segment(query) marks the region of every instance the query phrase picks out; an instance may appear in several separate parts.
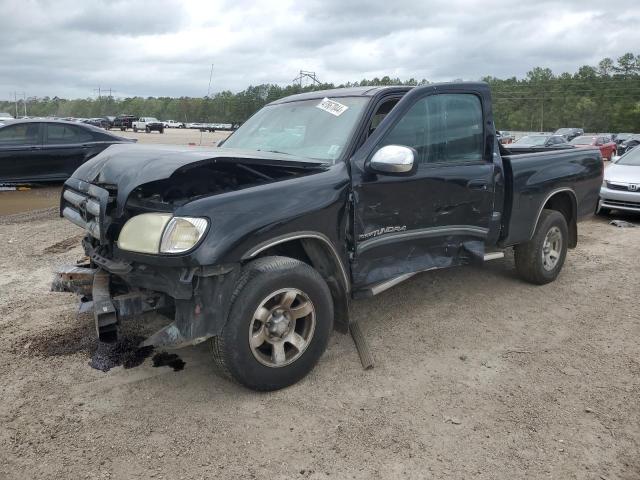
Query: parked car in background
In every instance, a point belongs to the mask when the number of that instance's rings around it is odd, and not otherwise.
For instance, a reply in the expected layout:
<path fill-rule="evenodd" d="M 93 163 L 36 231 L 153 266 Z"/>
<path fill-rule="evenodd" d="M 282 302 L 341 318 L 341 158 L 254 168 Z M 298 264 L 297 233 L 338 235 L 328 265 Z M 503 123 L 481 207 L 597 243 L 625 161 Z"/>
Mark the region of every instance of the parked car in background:
<path fill-rule="evenodd" d="M 17 120 L 0 127 L 0 183 L 15 183 L 57 181 L 65 180 L 82 164 L 113 144 L 132 143 L 136 140 L 119 137 L 91 125 L 64 121 L 38 120 Z"/>
<path fill-rule="evenodd" d="M 109 129 L 111 125 L 111 124 L 107 118 L 103 118 L 97 117 L 96 118 L 92 118 L 88 119 L 81 123 L 84 123 L 105 129 Z"/>
<path fill-rule="evenodd" d="M 584 130 L 580 128 L 560 128 L 554 132 L 554 135 L 559 135 L 563 136 L 569 141 L 573 140 L 575 138 L 584 134 Z"/>
<path fill-rule="evenodd" d="M 605 170 L 603 183 L 600 192 L 600 199 L 598 207 L 599 213 L 608 214 L 612 209 L 640 213 L 640 149 L 634 149 L 625 154 Z"/>
<path fill-rule="evenodd" d="M 573 148 L 567 141 L 564 136 L 552 134 L 535 134 L 533 135 L 527 135 L 508 145 L 508 150 L 513 151 L 528 151 L 532 152 L 538 150 L 560 149 Z"/>
<path fill-rule="evenodd" d="M 0 112 L 0 124 L 3 124 L 9 121 L 13 121 L 14 119 L 14 117 L 8 113 L 4 112 Z"/>
<path fill-rule="evenodd" d="M 515 140 L 515 136 L 509 132 L 505 131 L 496 131 L 496 136 L 500 144 L 510 144 Z"/>
<path fill-rule="evenodd" d="M 618 133 L 614 139 L 618 145 L 619 145 L 634 135 L 633 133 Z"/>
<path fill-rule="evenodd" d="M 604 159 L 611 160 L 614 155 L 616 155 L 617 147 L 615 142 L 608 137 L 598 135 L 596 136 L 582 135 L 571 140 L 570 144 L 576 147 L 587 147 L 591 146 L 599 148 L 602 156 Z"/>
<path fill-rule="evenodd" d="M 638 146 L 640 143 L 640 134 L 633 134 L 624 140 L 618 145 L 617 150 L 618 155 L 622 155 Z"/>
<path fill-rule="evenodd" d="M 147 134 L 153 131 L 157 131 L 162 134 L 164 133 L 164 124 L 158 120 L 154 117 L 140 117 L 138 120 L 133 122 L 132 127 L 135 133 L 143 129 Z"/>
<path fill-rule="evenodd" d="M 133 122 L 138 120 L 138 117 L 130 115 L 119 115 L 115 117 L 115 118 L 110 128 L 118 128 L 122 131 L 133 128 Z"/>
<path fill-rule="evenodd" d="M 185 124 L 182 122 L 178 122 L 174 120 L 167 120 L 162 122 L 165 128 L 185 128 Z"/>

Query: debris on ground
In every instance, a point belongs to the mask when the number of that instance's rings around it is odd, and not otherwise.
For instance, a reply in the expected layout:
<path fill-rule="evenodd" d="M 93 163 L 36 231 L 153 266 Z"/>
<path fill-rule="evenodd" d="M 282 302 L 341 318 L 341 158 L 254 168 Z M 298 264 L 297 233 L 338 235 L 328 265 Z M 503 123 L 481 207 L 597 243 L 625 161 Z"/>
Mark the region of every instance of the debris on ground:
<path fill-rule="evenodd" d="M 610 221 L 610 225 L 613 225 L 617 227 L 624 228 L 632 228 L 636 226 L 635 224 L 623 220 L 615 219 Z"/>
<path fill-rule="evenodd" d="M 185 363 L 177 354 L 172 354 L 165 352 L 160 352 L 155 354 L 152 360 L 153 362 L 153 367 L 157 367 L 166 366 L 172 367 L 174 371 L 179 371 L 184 369 Z"/>
<path fill-rule="evenodd" d="M 450 423 L 456 425 L 460 425 L 462 421 L 455 417 L 450 417 L 446 416 L 444 422 L 446 423 Z"/>

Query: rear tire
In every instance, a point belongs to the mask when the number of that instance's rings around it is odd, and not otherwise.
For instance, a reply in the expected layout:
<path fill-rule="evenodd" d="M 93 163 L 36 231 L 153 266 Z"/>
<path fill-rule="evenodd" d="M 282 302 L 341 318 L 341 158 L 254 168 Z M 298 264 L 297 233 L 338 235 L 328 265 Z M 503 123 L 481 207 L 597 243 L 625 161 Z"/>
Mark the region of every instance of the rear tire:
<path fill-rule="evenodd" d="M 529 242 L 516 246 L 514 250 L 516 270 L 521 278 L 531 283 L 541 285 L 549 283 L 555 280 L 562 269 L 566 256 L 569 242 L 568 227 L 565 217 L 560 212 L 552 210 L 543 210 L 533 237 Z"/>
<path fill-rule="evenodd" d="M 307 264 L 291 258 L 274 256 L 255 260 L 246 266 L 233 295 L 229 317 L 220 335 L 211 340 L 213 358 L 219 372 L 245 386 L 258 391 L 272 391 L 292 385 L 308 374 L 314 367 L 325 350 L 333 327 L 333 304 L 331 295 L 325 281 L 318 272 Z"/>

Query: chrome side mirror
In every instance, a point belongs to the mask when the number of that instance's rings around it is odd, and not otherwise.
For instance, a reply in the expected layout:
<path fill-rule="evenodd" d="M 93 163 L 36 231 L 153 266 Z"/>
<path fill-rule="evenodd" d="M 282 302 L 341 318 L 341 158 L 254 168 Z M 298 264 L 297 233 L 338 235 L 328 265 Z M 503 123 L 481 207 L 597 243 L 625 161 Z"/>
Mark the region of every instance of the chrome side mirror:
<path fill-rule="evenodd" d="M 372 157 L 370 163 L 370 168 L 378 172 L 396 174 L 409 173 L 413 170 L 415 159 L 414 150 L 406 146 L 394 145 L 388 145 L 379 149 Z"/>

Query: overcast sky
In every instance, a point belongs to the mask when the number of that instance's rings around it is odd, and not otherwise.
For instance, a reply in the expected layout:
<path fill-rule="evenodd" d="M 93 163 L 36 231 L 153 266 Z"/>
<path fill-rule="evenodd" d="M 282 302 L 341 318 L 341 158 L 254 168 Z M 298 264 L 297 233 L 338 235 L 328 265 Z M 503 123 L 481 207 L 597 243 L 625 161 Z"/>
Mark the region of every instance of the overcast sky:
<path fill-rule="evenodd" d="M 239 91 L 252 84 L 268 83 L 289 84 L 300 69 L 315 71 L 321 81 L 338 83 L 386 75 L 442 82 L 455 79 L 476 80 L 488 74 L 499 77 L 522 76 L 535 65 L 549 67 L 555 72 L 574 71 L 583 64 L 595 64 L 605 56 L 616 58 L 629 50 L 640 54 L 640 12 L 636 0 L 481 1 L 471 0 L 272 0 L 268 1 L 108 0 L 0 0 L 0 16 L 3 20 L 0 47 L 0 99 L 12 98 L 15 90 L 28 96 L 93 97 L 97 88 L 114 89 L 116 96 L 204 96 L 207 92 L 211 62 L 214 63 L 212 92 L 223 90 Z"/>

